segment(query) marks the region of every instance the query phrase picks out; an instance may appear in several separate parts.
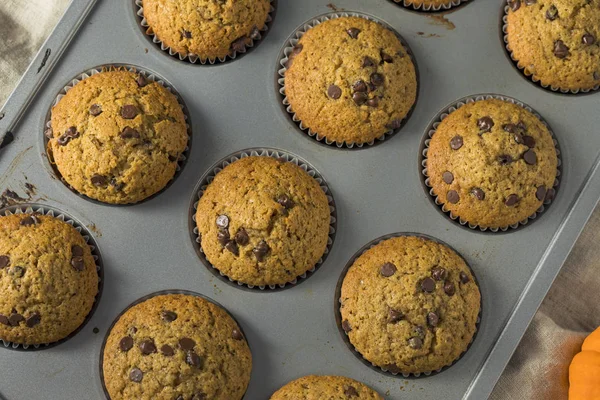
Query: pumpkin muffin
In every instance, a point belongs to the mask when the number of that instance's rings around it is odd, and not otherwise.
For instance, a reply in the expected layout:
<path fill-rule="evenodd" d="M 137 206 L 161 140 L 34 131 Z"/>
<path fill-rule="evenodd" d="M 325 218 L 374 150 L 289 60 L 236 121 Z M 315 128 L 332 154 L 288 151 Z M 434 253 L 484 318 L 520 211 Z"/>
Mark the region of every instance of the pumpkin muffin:
<path fill-rule="evenodd" d="M 235 52 L 245 51 L 247 45 L 261 36 L 260 31 L 265 26 L 271 5 L 269 0 L 226 0 L 222 1 L 208 0 L 143 0 L 143 13 L 152 32 L 161 41 L 175 52 L 186 55 L 198 55 L 202 60 L 222 58 Z"/>
<path fill-rule="evenodd" d="M 355 349 L 366 359 L 375 365 L 391 373 L 416 374 L 436 371 L 458 359 L 467 348 L 475 333 L 480 306 L 480 293 L 469 268 L 461 257 L 447 246 L 420 237 L 402 236 L 388 239 L 367 250 L 356 259 L 345 275 L 341 289 L 341 307 L 342 327 Z"/>
<path fill-rule="evenodd" d="M 53 217 L 35 213 L 0 216 L 0 298 L 0 339 L 17 344 L 26 345 L 36 345 L 56 342 L 67 337 L 81 325 L 92 309 L 98 289 L 98 275 L 94 259 L 90 249 L 83 237 L 73 226 Z"/>
<path fill-rule="evenodd" d="M 46 133 L 49 139 L 48 147 L 56 167 L 66 182 L 78 192 L 98 201 L 114 204 L 126 204 L 139 202 L 163 189 L 176 173 L 179 156 L 184 152 L 188 139 L 184 114 L 175 96 L 159 83 L 148 80 L 143 76 L 123 70 L 118 70 L 99 73 L 81 81 L 71 88 L 52 110 L 50 130 Z"/>
<path fill-rule="evenodd" d="M 551 135 L 545 124 L 537 117 L 519 105 L 496 99 L 488 99 L 467 104 L 453 112 L 440 123 L 430 142 L 426 160 L 428 181 L 438 199 L 452 214 L 471 224 L 484 228 L 502 228 L 517 224 L 535 213 L 544 201 L 553 199 L 555 192 L 553 187 L 557 174 L 557 152 Z"/>
<path fill-rule="evenodd" d="M 292 163 L 265 156 L 251 156 L 236 161 L 220 171 L 206 189 L 197 206 L 196 221 L 201 239 L 201 247 L 208 261 L 226 276 L 239 282 L 253 286 L 281 285 L 292 281 L 315 266 L 324 253 L 328 242 L 330 215 L 327 197 L 316 180 L 300 167 Z"/>
<path fill-rule="evenodd" d="M 361 144 L 368 143 L 390 131 L 399 128 L 415 103 L 417 94 L 417 81 L 415 65 L 395 33 L 378 23 L 359 17 L 343 17 L 326 21 L 308 30 L 296 45 L 291 55 L 285 75 L 285 94 L 293 111 L 304 126 L 330 141 L 349 144 Z"/>
<path fill-rule="evenodd" d="M 187 400 L 192 399 L 241 400 L 246 390 L 251 376 L 252 357 L 247 343 L 237 323 L 220 307 L 197 296 L 181 294 L 167 294 L 154 296 L 128 309 L 113 326 L 107 338 L 103 352 L 103 380 L 111 400 L 152 399 Z"/>
<path fill-rule="evenodd" d="M 520 68 L 524 69 L 524 73 L 545 86 L 573 91 L 594 89 L 600 85 L 600 0 L 508 0 L 509 8 L 506 21 L 507 47 Z"/>
<path fill-rule="evenodd" d="M 322 399 L 333 400 L 345 400 L 349 399 L 364 400 L 384 400 L 377 392 L 365 385 L 352 379 L 340 376 L 315 376 L 313 375 L 300 378 L 288 383 L 273 394 L 270 400 L 318 400 Z"/>

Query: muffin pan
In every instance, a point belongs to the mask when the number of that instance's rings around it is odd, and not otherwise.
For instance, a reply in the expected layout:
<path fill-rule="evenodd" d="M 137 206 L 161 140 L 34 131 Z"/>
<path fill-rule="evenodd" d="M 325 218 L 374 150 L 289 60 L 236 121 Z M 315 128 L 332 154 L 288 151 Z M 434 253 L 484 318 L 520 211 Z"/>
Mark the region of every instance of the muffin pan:
<path fill-rule="evenodd" d="M 362 381 L 390 399 L 486 399 L 600 197 L 600 141 L 597 112 L 598 95 L 560 96 L 524 81 L 509 60 L 499 39 L 500 1 L 470 0 L 448 15 L 410 12 L 390 1 L 333 0 L 336 8 L 370 14 L 388 23 L 407 40 L 420 67 L 419 103 L 401 131 L 377 146 L 359 151 L 338 151 L 303 138 L 289 122 L 289 115 L 283 114 L 275 80 L 278 55 L 287 38 L 299 24 L 331 10 L 331 0 L 279 0 L 276 17 L 267 37 L 251 52 L 237 61 L 208 68 L 178 61 L 150 43 L 141 32 L 131 0 L 74 0 L 0 114 L 0 195 L 8 188 L 27 200 L 63 210 L 88 227 L 102 249 L 105 278 L 103 297 L 88 324 L 69 341 L 34 356 L 0 349 L 0 363 L 12 366 L 3 371 L 0 395 L 8 400 L 24 398 L 104 398 L 97 363 L 104 335 L 115 317 L 132 301 L 154 291 L 175 288 L 194 291 L 213 298 L 238 317 L 254 350 L 254 370 L 246 399 L 265 399 L 288 381 L 307 374 L 339 374 Z M 476 271 L 484 303 L 477 338 L 461 359 L 442 373 L 406 383 L 403 377 L 386 376 L 365 366 L 349 351 L 338 332 L 332 302 L 338 277 L 353 253 L 375 237 L 397 231 L 416 232 L 434 236 L 454 247 Z M 317 273 L 301 285 L 283 291 L 260 293 L 238 290 L 211 274 L 199 260 L 189 235 L 188 212 L 194 188 L 205 171 L 218 160 L 241 149 L 263 146 L 276 147 L 304 158 L 325 176 L 336 200 L 337 226 L 335 245 Z M 95 66 L 110 63 L 133 64 L 165 78 L 176 88 L 190 111 L 194 141 L 184 170 L 160 196 L 130 207 L 105 207 L 82 199 L 58 181 L 44 165 L 43 129 L 48 107 L 69 79 Z M 439 213 L 422 187 L 419 148 L 426 126 L 441 109 L 457 99 L 477 93 L 497 93 L 518 99 L 542 114 L 560 141 L 563 166 L 559 196 L 536 222 L 502 235 L 483 234 L 463 228 Z M 36 188 L 26 192 L 25 182 Z"/>

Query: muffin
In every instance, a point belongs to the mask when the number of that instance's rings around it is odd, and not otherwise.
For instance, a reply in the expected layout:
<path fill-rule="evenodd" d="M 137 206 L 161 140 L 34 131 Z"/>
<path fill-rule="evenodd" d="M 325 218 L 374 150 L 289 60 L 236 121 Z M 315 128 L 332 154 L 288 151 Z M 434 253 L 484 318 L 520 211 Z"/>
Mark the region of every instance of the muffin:
<path fill-rule="evenodd" d="M 433 193 L 446 210 L 470 224 L 485 228 L 502 228 L 515 225 L 533 215 L 546 200 L 551 200 L 555 193 L 553 187 L 557 174 L 557 152 L 551 135 L 546 125 L 537 117 L 519 105 L 496 99 L 489 99 L 466 104 L 450 114 L 440 123 L 430 142 L 426 158 L 427 174 Z"/>
<path fill-rule="evenodd" d="M 233 280 L 253 286 L 282 285 L 292 281 L 314 267 L 325 252 L 329 235 L 330 214 L 327 197 L 316 180 L 296 164 L 265 156 L 249 156 L 234 162 L 223 169 L 206 188 L 197 206 L 196 222 L 201 238 L 201 246 L 207 260 L 222 273 Z"/>
<path fill-rule="evenodd" d="M 132 399 L 148 400 L 152 399 L 187 400 L 192 399 L 241 400 L 246 390 L 250 379 L 252 364 L 252 357 L 247 343 L 238 325 L 224 309 L 197 296 L 182 294 L 165 294 L 155 296 L 135 305 L 124 312 L 115 323 L 108 335 L 103 350 L 103 382 L 111 400 Z"/>
<path fill-rule="evenodd" d="M 50 155 L 62 177 L 76 191 L 93 199 L 112 204 L 124 204 L 140 202 L 163 189 L 176 173 L 178 158 L 186 148 L 188 137 L 184 115 L 176 97 L 159 83 L 148 80 L 142 75 L 123 70 L 112 70 L 96 74 L 78 83 L 66 93 L 52 109 L 51 120 L 51 129 L 47 132 Z"/>
<path fill-rule="evenodd" d="M 178 1 L 164 0 L 143 0 L 143 14 L 148 24 L 150 32 L 157 36 L 160 41 L 178 54 L 199 56 L 201 60 L 210 60 L 221 59 L 236 52 L 243 52 L 252 41 L 261 38 L 260 32 L 265 26 L 271 6 L 269 0 L 231 0 L 227 1 L 203 0 L 182 0 Z"/>
<path fill-rule="evenodd" d="M 316 400 L 320 399 L 335 400 L 345 400 L 349 399 L 366 400 L 384 400 L 377 392 L 365 385 L 352 379 L 340 376 L 315 376 L 313 375 L 300 378 L 288 383 L 273 394 L 270 400 Z"/>
<path fill-rule="evenodd" d="M 98 289 L 98 275 L 94 259 L 89 248 L 81 234 L 72 225 L 53 217 L 35 213 L 0 216 L 0 298 L 0 339 L 14 344 L 27 345 L 49 344 L 64 339 L 80 327 L 92 309 Z"/>
<path fill-rule="evenodd" d="M 342 17 L 328 20 L 308 30 L 294 47 L 285 72 L 285 93 L 292 111 L 305 127 L 330 141 L 349 144 L 361 144 L 368 143 L 390 131 L 399 128 L 416 101 L 417 91 L 416 69 L 411 58 L 394 32 L 380 24 L 360 17 Z"/>
<path fill-rule="evenodd" d="M 543 85 L 567 91 L 588 90 L 600 86 L 600 0 L 509 0 L 508 14 L 506 18 L 507 47 L 518 64 L 519 68 L 524 69 L 524 73 Z"/>
<path fill-rule="evenodd" d="M 372 364 L 392 373 L 417 374 L 437 371 L 458 359 L 473 339 L 480 310 L 480 292 L 470 270 L 463 259 L 450 248 L 434 241 L 418 237 L 402 236 L 386 240 L 367 250 L 354 261 L 343 279 L 341 290 L 341 326 L 356 351 Z"/>

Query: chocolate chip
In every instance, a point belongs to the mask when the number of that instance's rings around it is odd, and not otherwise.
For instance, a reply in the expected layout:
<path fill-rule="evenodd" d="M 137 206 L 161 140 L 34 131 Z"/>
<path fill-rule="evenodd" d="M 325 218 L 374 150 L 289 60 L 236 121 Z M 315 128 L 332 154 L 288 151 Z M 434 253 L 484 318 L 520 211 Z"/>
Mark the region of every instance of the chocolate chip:
<path fill-rule="evenodd" d="M 166 344 L 161 346 L 160 351 L 162 355 L 169 357 L 174 355 L 174 349 L 170 346 Z"/>
<path fill-rule="evenodd" d="M 595 38 L 592 34 L 587 33 L 583 35 L 582 40 L 583 44 L 589 45 L 593 45 L 594 44 L 596 39 Z"/>
<path fill-rule="evenodd" d="M 84 251 L 82 247 L 78 245 L 74 245 L 71 247 L 71 251 L 72 257 L 81 257 L 84 255 Z"/>
<path fill-rule="evenodd" d="M 392 119 L 386 126 L 386 128 L 393 130 L 398 129 L 402 126 L 402 119 Z"/>
<path fill-rule="evenodd" d="M 512 206 L 516 204 L 519 200 L 518 196 L 516 194 L 512 194 L 508 196 L 508 197 L 505 201 L 505 205 L 510 206 Z"/>
<path fill-rule="evenodd" d="M 8 266 L 10 262 L 10 258 L 8 256 L 4 255 L 3 255 L 1 256 L 0 257 L 0 269 L 2 269 Z"/>
<path fill-rule="evenodd" d="M 76 127 L 72 126 L 67 129 L 67 130 L 64 134 L 59 137 L 57 141 L 59 145 L 64 146 L 69 143 L 72 139 L 77 138 L 81 135 L 80 134 L 76 129 Z"/>
<path fill-rule="evenodd" d="M 447 193 L 447 201 L 452 204 L 455 204 L 459 202 L 460 198 L 456 190 L 449 190 Z"/>
<path fill-rule="evenodd" d="M 249 236 L 245 229 L 244 228 L 240 228 L 237 233 L 236 233 L 234 238 L 236 243 L 241 246 L 246 246 L 249 242 Z"/>
<path fill-rule="evenodd" d="M 130 372 L 129 377 L 132 382 L 134 382 L 138 383 L 142 381 L 143 377 L 143 372 L 138 368 L 133 368 Z"/>
<path fill-rule="evenodd" d="M 447 184 L 452 184 L 454 180 L 454 175 L 449 171 L 445 171 L 442 176 L 443 181 Z"/>
<path fill-rule="evenodd" d="M 4 315 L 0 314 L 0 324 L 8 326 L 10 325 L 9 318 Z"/>
<path fill-rule="evenodd" d="M 230 252 L 236 256 L 239 256 L 239 248 L 237 244 L 234 240 L 230 240 L 230 241 L 226 243 L 224 247 Z"/>
<path fill-rule="evenodd" d="M 521 4 L 521 1 L 519 0 L 508 0 L 508 4 L 512 11 L 516 11 L 520 8 Z"/>
<path fill-rule="evenodd" d="M 243 335 L 240 330 L 239 330 L 235 328 L 232 331 L 232 338 L 235 340 L 240 340 L 244 339 Z"/>
<path fill-rule="evenodd" d="M 20 225 L 23 226 L 28 226 L 35 225 L 36 222 L 36 218 L 32 216 L 28 216 L 20 221 Z"/>
<path fill-rule="evenodd" d="M 435 313 L 433 312 L 429 312 L 427 315 L 427 320 L 429 325 L 433 327 L 436 327 L 438 324 L 439 320 L 439 316 Z"/>
<path fill-rule="evenodd" d="M 94 186 L 99 187 L 103 187 L 107 185 L 107 180 L 105 176 L 98 174 L 96 174 L 91 177 L 91 182 Z"/>
<path fill-rule="evenodd" d="M 453 137 L 450 142 L 450 146 L 453 150 L 457 150 L 461 148 L 463 145 L 463 140 L 462 136 L 458 135 L 457 135 Z"/>
<path fill-rule="evenodd" d="M 217 239 L 220 244 L 224 247 L 228 244 L 230 240 L 230 236 L 229 232 L 225 229 L 219 229 L 218 233 L 217 234 Z"/>
<path fill-rule="evenodd" d="M 140 73 L 137 77 L 136 82 L 139 88 L 146 86 L 148 83 L 147 79 L 141 74 Z"/>
<path fill-rule="evenodd" d="M 401 372 L 401 370 L 397 365 L 393 364 L 387 364 L 386 366 L 385 364 L 385 369 L 389 372 L 393 374 L 397 374 Z"/>
<path fill-rule="evenodd" d="M 423 342 L 421 338 L 417 337 L 411 337 L 408 341 L 408 345 L 412 348 L 414 349 L 418 349 L 422 348 Z"/>
<path fill-rule="evenodd" d="M 360 106 L 366 102 L 368 98 L 367 94 L 362 92 L 355 92 L 354 94 L 353 92 L 352 98 L 356 105 Z"/>
<path fill-rule="evenodd" d="M 596 71 L 593 74 L 593 79 L 596 80 L 600 80 L 600 72 Z"/>
<path fill-rule="evenodd" d="M 373 85 L 377 86 L 381 86 L 384 84 L 385 80 L 383 75 L 379 73 L 372 73 L 370 77 L 370 80 Z"/>
<path fill-rule="evenodd" d="M 527 129 L 527 127 L 524 122 L 520 120 L 517 124 L 517 128 L 523 131 L 526 131 Z"/>
<path fill-rule="evenodd" d="M 557 40 L 554 45 L 554 49 L 553 52 L 556 57 L 561 59 L 566 58 L 569 54 L 569 49 L 564 43 L 562 40 Z"/>
<path fill-rule="evenodd" d="M 373 91 L 377 90 L 377 87 L 370 82 L 368 84 L 367 82 L 368 90 L 369 92 L 373 92 Z"/>
<path fill-rule="evenodd" d="M 71 261 L 71 264 L 73 268 L 77 271 L 83 271 L 85 267 L 85 265 L 83 257 L 73 257 Z"/>
<path fill-rule="evenodd" d="M 242 53 L 245 52 L 246 48 L 246 37 L 242 37 L 237 39 L 231 43 L 231 50 L 234 52 L 238 52 Z"/>
<path fill-rule="evenodd" d="M 155 345 L 152 339 L 146 339 L 140 343 L 139 347 L 143 355 L 148 355 L 154 353 L 156 353 L 157 350 Z"/>
<path fill-rule="evenodd" d="M 347 333 L 351 331 L 352 329 L 352 328 L 348 320 L 347 319 L 342 322 L 342 329 Z"/>
<path fill-rule="evenodd" d="M 514 133 L 514 139 L 517 144 L 524 144 L 523 136 L 520 133 L 516 132 L 518 133 Z"/>
<path fill-rule="evenodd" d="M 286 209 L 291 209 L 295 204 L 291 198 L 287 195 L 283 194 L 278 197 L 276 201 L 277 201 L 277 203 L 284 207 Z"/>
<path fill-rule="evenodd" d="M 550 201 L 554 199 L 556 193 L 555 189 L 551 188 L 549 188 L 546 193 L 545 199 L 543 200 L 548 201 Z"/>
<path fill-rule="evenodd" d="M 353 39 L 357 39 L 358 36 L 361 31 L 360 29 L 356 28 L 352 27 L 354 28 L 350 28 L 346 31 L 349 36 Z"/>
<path fill-rule="evenodd" d="M 465 284 L 469 282 L 470 280 L 469 276 L 465 272 L 461 271 L 459 275 L 460 282 L 463 284 Z"/>
<path fill-rule="evenodd" d="M 397 310 L 391 309 L 388 312 L 388 320 L 387 318 L 388 323 L 395 323 L 403 319 L 404 317 L 403 313 Z"/>
<path fill-rule="evenodd" d="M 191 32 L 184 29 L 182 29 L 182 33 L 181 31 L 183 37 L 188 39 L 193 37 Z"/>
<path fill-rule="evenodd" d="M 176 156 L 170 155 L 169 154 L 168 159 L 170 162 L 174 162 L 178 160 L 178 157 Z"/>
<path fill-rule="evenodd" d="M 10 325 L 13 326 L 18 326 L 20 322 L 24 320 L 24 317 L 20 314 L 16 313 L 12 313 L 9 317 L 8 320 Z"/>
<path fill-rule="evenodd" d="M 192 350 L 196 344 L 194 340 L 190 339 L 191 338 L 183 337 L 185 338 L 181 338 L 178 342 L 180 348 L 185 351 Z"/>
<path fill-rule="evenodd" d="M 197 393 L 192 396 L 191 400 L 205 400 L 207 399 L 207 395 L 201 392 L 199 393 Z"/>
<path fill-rule="evenodd" d="M 543 186 L 538 187 L 536 191 L 536 197 L 539 201 L 543 201 L 545 199 L 546 193 L 546 187 L 542 185 Z"/>
<path fill-rule="evenodd" d="M 536 142 L 534 138 L 532 136 L 524 135 L 523 137 L 522 135 L 523 144 L 524 144 L 530 148 L 534 148 L 536 144 Z"/>
<path fill-rule="evenodd" d="M 433 279 L 429 278 L 426 278 L 422 280 L 420 284 L 421 290 L 424 292 L 430 293 L 434 291 L 435 289 L 435 283 Z"/>
<path fill-rule="evenodd" d="M 344 394 L 345 396 L 350 397 L 358 397 L 359 395 L 355 387 L 349 385 L 345 385 L 343 386 Z"/>
<path fill-rule="evenodd" d="M 89 109 L 89 114 L 93 116 L 97 116 L 101 114 L 102 113 L 102 109 L 100 105 L 98 104 L 92 104 Z"/>
<path fill-rule="evenodd" d="M 126 336 L 122 338 L 119 343 L 119 349 L 124 352 L 126 352 L 130 350 L 133 346 L 134 342 L 132 337 L 130 336 Z"/>
<path fill-rule="evenodd" d="M 546 18 L 551 21 L 554 21 L 558 16 L 558 10 L 556 6 L 552 5 L 551 5 L 547 11 L 546 14 Z"/>
<path fill-rule="evenodd" d="M 229 224 L 229 219 L 226 215 L 222 214 L 224 215 L 219 215 L 216 220 L 216 225 L 220 228 L 224 229 L 228 228 Z"/>
<path fill-rule="evenodd" d="M 45 137 L 49 140 L 53 139 L 53 129 L 51 128 L 49 128 L 44 131 L 44 133 Z"/>
<path fill-rule="evenodd" d="M 374 97 L 374 98 L 369 99 L 366 104 L 370 107 L 378 107 L 379 103 L 379 99 L 378 97 Z"/>
<path fill-rule="evenodd" d="M 249 35 L 250 38 L 254 40 L 257 40 L 261 38 L 260 32 L 257 26 L 254 26 L 251 31 Z"/>
<path fill-rule="evenodd" d="M 137 116 L 138 112 L 137 108 L 133 105 L 124 105 L 121 109 L 121 114 L 122 118 L 127 119 L 133 119 Z"/>
<path fill-rule="evenodd" d="M 451 282 L 445 282 L 444 287 L 444 292 L 449 296 L 453 296 L 455 293 L 455 285 Z"/>
<path fill-rule="evenodd" d="M 337 86 L 332 84 L 332 85 L 329 86 L 327 92 L 329 97 L 333 99 L 338 99 L 340 98 L 342 94 L 342 90 Z"/>
<path fill-rule="evenodd" d="M 191 351 L 189 351 L 186 356 L 186 363 L 192 366 L 197 368 L 201 368 L 202 364 L 202 360 L 200 356 L 198 356 L 195 352 Z"/>
<path fill-rule="evenodd" d="M 475 197 L 477 199 L 481 201 L 485 199 L 485 193 L 482 189 L 478 188 L 473 188 L 471 191 L 471 192 Z"/>
<path fill-rule="evenodd" d="M 397 270 L 397 268 L 394 264 L 390 262 L 386 262 L 381 266 L 380 270 L 380 274 L 385 277 L 389 277 L 395 274 Z"/>
<path fill-rule="evenodd" d="M 128 331 L 130 334 L 134 334 L 137 333 L 137 328 L 135 326 L 131 326 L 133 327 L 130 327 Z"/>
<path fill-rule="evenodd" d="M 500 165 L 507 165 L 514 161 L 513 160 L 512 156 L 508 155 L 504 154 L 506 155 L 501 155 L 498 157 L 498 161 Z"/>
<path fill-rule="evenodd" d="M 178 316 L 177 315 L 175 312 L 167 310 L 163 310 L 161 313 L 161 318 L 166 322 L 172 322 L 176 320 Z"/>
<path fill-rule="evenodd" d="M 368 90 L 367 84 L 366 84 L 364 80 L 361 79 L 361 80 L 356 81 L 352 86 L 353 91 L 356 92 L 367 92 Z"/>
<path fill-rule="evenodd" d="M 118 183 L 116 179 L 116 178 L 113 177 L 110 181 L 110 185 L 113 186 L 116 191 L 121 191 L 125 185 L 126 184 L 122 182 Z"/>
<path fill-rule="evenodd" d="M 494 122 L 491 117 L 487 116 L 481 117 L 483 118 L 478 119 L 477 124 L 481 132 L 489 132 L 492 128 L 494 126 Z"/>
<path fill-rule="evenodd" d="M 517 126 L 514 124 L 511 123 L 503 125 L 503 130 L 509 133 L 517 133 Z"/>
<path fill-rule="evenodd" d="M 447 271 L 444 268 L 440 267 L 436 267 L 432 269 L 432 275 L 433 279 L 437 281 L 441 281 L 446 279 L 448 275 Z"/>
<path fill-rule="evenodd" d="M 523 158 L 526 163 L 530 165 L 535 165 L 537 162 L 537 158 L 536 154 L 534 150 L 530 149 L 523 154 Z"/>
<path fill-rule="evenodd" d="M 368 67 L 372 67 L 376 65 L 372 58 L 365 56 L 363 59 L 361 66 L 361 67 L 365 68 Z"/>
<path fill-rule="evenodd" d="M 121 139 L 140 138 L 140 135 L 138 131 L 130 127 L 125 127 L 120 134 Z"/>
<path fill-rule="evenodd" d="M 382 63 L 393 63 L 394 59 L 393 61 L 393 57 L 383 51 L 383 50 L 379 52 L 381 57 Z"/>
<path fill-rule="evenodd" d="M 34 327 L 34 326 L 39 324 L 41 320 L 41 317 L 39 313 L 35 312 L 28 317 L 27 316 L 26 322 L 26 326 L 30 328 Z"/>
<path fill-rule="evenodd" d="M 25 272 L 25 268 L 20 266 L 15 266 L 10 270 L 10 274 L 16 277 L 16 278 L 20 278 L 24 276 Z"/>

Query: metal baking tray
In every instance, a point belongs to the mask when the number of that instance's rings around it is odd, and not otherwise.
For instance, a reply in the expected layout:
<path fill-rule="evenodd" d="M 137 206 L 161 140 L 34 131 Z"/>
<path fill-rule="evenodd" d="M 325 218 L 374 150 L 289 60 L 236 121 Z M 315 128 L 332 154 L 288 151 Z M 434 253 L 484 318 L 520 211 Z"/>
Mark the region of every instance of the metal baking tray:
<path fill-rule="evenodd" d="M 85 223 L 95 236 L 104 260 L 105 287 L 98 309 L 83 330 L 63 345 L 39 352 L 18 352 L 0 348 L 0 397 L 11 399 L 103 399 L 97 363 L 102 340 L 113 319 L 133 300 L 158 290 L 177 288 L 199 292 L 216 300 L 234 314 L 243 327 L 254 353 L 254 368 L 246 399 L 265 399 L 289 380 L 307 374 L 340 374 L 363 381 L 390 399 L 484 399 L 488 396 L 600 197 L 598 114 L 600 95 L 570 96 L 550 93 L 523 79 L 504 53 L 499 31 L 501 0 L 473 0 L 447 14 L 414 13 L 390 1 L 380 0 L 332 0 L 280 0 L 275 20 L 267 38 L 245 57 L 222 65 L 204 66 L 178 61 L 160 51 L 139 31 L 132 0 L 74 0 L 60 23 L 43 47 L 1 113 L 0 138 L 4 138 L 0 156 L 0 190 L 10 189 L 25 200 L 57 207 Z M 283 148 L 309 161 L 327 180 L 337 203 L 338 229 L 335 243 L 324 265 L 302 285 L 278 292 L 257 293 L 238 290 L 215 277 L 200 263 L 189 237 L 187 226 L 188 209 L 196 182 L 213 163 L 236 150 L 261 146 Z M 365 366 L 348 350 L 337 330 L 333 307 L 336 282 L 347 261 L 361 247 L 378 236 L 399 231 L 420 232 L 443 240 L 460 252 L 477 274 L 484 300 L 480 331 L 470 350 L 454 366 L 434 376 L 410 380 L 385 376 Z M 143 204 L 126 207 L 101 206 L 78 197 L 53 176 L 44 154 L 42 135 L 45 116 L 55 97 L 69 79 L 90 68 L 111 63 L 135 64 L 165 77 L 180 93 L 190 110 L 194 141 L 187 167 L 164 193 Z M 427 198 L 420 181 L 419 143 L 430 120 L 446 105 L 466 95 L 486 92 L 512 96 L 536 109 L 552 127 L 561 145 L 563 164 L 561 188 L 552 206 L 536 223 L 505 235 L 484 234 L 462 228 L 439 214 Z M 418 105 L 401 132 L 381 145 L 358 151 L 345 151 L 322 146 L 302 136 L 281 109 L 276 89 L 277 56 L 286 38 L 299 24 L 332 8 L 367 12 L 388 22 L 408 41 L 418 61 L 421 79 Z"/>

